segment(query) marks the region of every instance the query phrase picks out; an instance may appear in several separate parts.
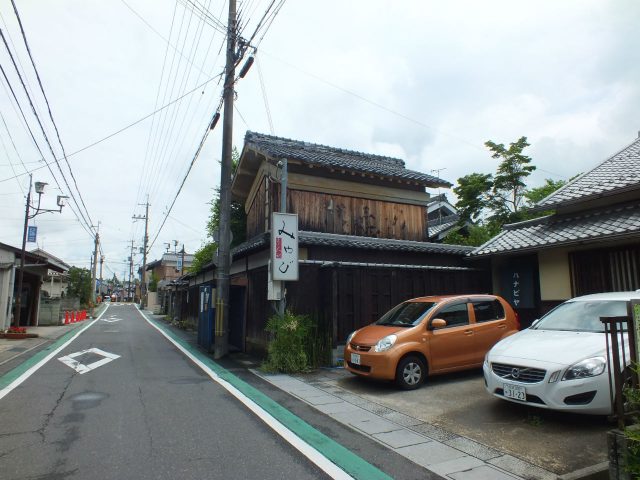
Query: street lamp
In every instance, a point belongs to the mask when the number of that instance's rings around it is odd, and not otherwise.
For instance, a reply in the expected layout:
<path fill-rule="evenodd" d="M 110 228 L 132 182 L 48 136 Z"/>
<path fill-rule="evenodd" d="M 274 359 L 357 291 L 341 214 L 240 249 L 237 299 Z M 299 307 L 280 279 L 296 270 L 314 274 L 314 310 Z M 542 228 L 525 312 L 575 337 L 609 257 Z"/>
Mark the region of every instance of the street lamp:
<path fill-rule="evenodd" d="M 23 284 L 25 255 L 28 225 L 28 221 L 41 213 L 54 212 L 61 213 L 63 207 L 66 203 L 67 196 L 61 195 L 57 195 L 57 203 L 58 209 L 48 209 L 40 208 L 41 201 L 41 197 L 45 190 L 46 182 L 35 182 L 35 190 L 38 195 L 38 202 L 33 213 L 29 212 L 34 209 L 31 205 L 32 176 L 30 173 L 30 182 L 25 211 L 25 216 L 21 254 L 20 266 L 18 284 L 18 288 L 16 296 L 14 315 L 14 322 L 15 326 L 19 326 L 20 320 L 21 300 Z"/>

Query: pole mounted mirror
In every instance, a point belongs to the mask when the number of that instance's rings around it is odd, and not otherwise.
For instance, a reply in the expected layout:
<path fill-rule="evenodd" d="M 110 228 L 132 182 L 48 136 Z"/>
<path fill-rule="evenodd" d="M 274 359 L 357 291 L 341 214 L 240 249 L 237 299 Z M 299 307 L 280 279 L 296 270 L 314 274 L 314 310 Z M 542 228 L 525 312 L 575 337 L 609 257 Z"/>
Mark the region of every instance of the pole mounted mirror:
<path fill-rule="evenodd" d="M 66 196 L 59 195 L 58 197 L 57 195 L 57 204 L 62 210 L 62 207 L 66 205 L 66 200 L 70 197 Z"/>

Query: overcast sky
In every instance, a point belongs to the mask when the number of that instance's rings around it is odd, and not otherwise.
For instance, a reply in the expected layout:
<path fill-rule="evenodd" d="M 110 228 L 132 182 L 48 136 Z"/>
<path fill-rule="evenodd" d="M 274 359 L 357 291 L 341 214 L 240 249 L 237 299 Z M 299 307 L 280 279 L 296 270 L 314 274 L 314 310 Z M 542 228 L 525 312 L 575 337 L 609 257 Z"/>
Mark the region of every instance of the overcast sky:
<path fill-rule="evenodd" d="M 494 173 L 497 165 L 483 145 L 486 140 L 507 144 L 527 135 L 531 145 L 526 151 L 538 168 L 528 183 L 538 187 L 546 178 L 565 179 L 589 169 L 634 140 L 640 129 L 640 51 L 638 47 L 640 8 L 638 1 L 400 1 L 288 0 L 279 12 L 258 47 L 257 63 L 236 86 L 237 98 L 234 120 L 234 145 L 241 150 L 246 130 L 400 158 L 408 168 L 438 175 L 454 184 L 459 177 L 473 172 Z M 98 225 L 105 259 L 104 277 L 123 276 L 131 242 L 141 247 L 145 222 L 131 218 L 145 213 L 143 204 L 149 197 L 149 236 L 154 241 L 148 260 L 159 258 L 168 242 L 192 253 L 204 243 L 210 201 L 219 182 L 222 121 L 209 136 L 161 232 L 157 233 L 220 99 L 221 87 L 217 80 L 224 63 L 223 37 L 219 23 L 226 24 L 227 4 L 216 0 L 116 0 L 98 2 L 82 0 L 16 0 L 18 12 L 72 171 L 67 166 L 24 44 L 10 0 L 1 0 L 0 25 L 66 179 L 60 175 L 5 46 L 0 44 L 0 63 L 11 85 L 0 77 L 0 242 L 20 247 L 30 170 L 34 181 L 49 182 L 41 207 L 54 209 L 57 195 L 73 192 L 77 200 L 60 213 L 38 215 L 30 224 L 38 226 L 38 243 L 27 243 L 27 248 L 41 247 L 71 264 L 88 268 L 94 241 L 83 222 Z M 271 0 L 238 1 L 246 39 L 253 32 Z M 37 150 L 12 95 L 13 89 L 42 154 Z M 84 148 L 149 115 L 147 119 L 90 148 Z M 193 2 L 208 7 L 208 18 L 193 12 Z M 154 116 L 149 114 L 192 91 Z M 43 162 L 49 162 L 55 178 Z"/>

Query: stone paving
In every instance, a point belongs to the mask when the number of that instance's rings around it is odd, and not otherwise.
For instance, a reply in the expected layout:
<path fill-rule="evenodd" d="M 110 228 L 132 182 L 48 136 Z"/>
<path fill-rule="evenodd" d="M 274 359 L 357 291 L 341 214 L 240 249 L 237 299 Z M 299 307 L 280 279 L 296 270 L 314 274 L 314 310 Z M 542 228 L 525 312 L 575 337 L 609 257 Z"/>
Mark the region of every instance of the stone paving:
<path fill-rule="evenodd" d="M 252 372 L 284 391 L 296 397 L 336 420 L 379 442 L 415 463 L 445 478 L 456 480 L 512 480 L 516 479 L 537 480 L 558 479 L 557 475 L 513 456 L 501 452 L 467 438 L 458 435 L 360 397 L 338 386 L 336 381 L 343 372 L 333 369 L 311 375 L 290 376 L 286 375 L 268 375 L 252 368 Z"/>

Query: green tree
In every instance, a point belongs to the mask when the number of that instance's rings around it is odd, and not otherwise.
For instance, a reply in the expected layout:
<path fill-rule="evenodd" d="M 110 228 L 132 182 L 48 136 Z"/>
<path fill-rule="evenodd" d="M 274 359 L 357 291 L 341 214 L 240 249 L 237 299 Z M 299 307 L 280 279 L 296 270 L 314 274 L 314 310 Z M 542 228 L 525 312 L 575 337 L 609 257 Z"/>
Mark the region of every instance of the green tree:
<path fill-rule="evenodd" d="M 208 242 L 195 252 L 193 260 L 188 270 L 192 272 L 197 272 L 201 270 L 204 266 L 212 261 L 214 257 L 217 248 L 217 244 L 214 242 Z"/>
<path fill-rule="evenodd" d="M 551 179 L 545 179 L 545 184 L 539 187 L 528 189 L 524 194 L 526 201 L 526 206 L 531 209 L 536 203 L 542 200 L 560 188 L 564 186 L 567 182 L 563 180 L 555 181 Z"/>
<path fill-rule="evenodd" d="M 458 199 L 456 204 L 460 217 L 460 225 L 465 227 L 465 233 L 459 230 L 449 235 L 444 239 L 444 243 L 474 246 L 481 245 L 500 232 L 504 224 L 535 218 L 550 212 L 531 212 L 533 205 L 567 183 L 563 180 L 555 181 L 547 179 L 543 186 L 527 190 L 525 179 L 537 168 L 531 164 L 531 158 L 522 153 L 529 144 L 524 136 L 508 146 L 490 141 L 485 142 L 491 153 L 492 158 L 501 160 L 494 175 L 477 173 L 472 173 L 458 179 L 458 185 L 453 189 Z M 476 222 L 469 228 L 468 222 Z"/>
<path fill-rule="evenodd" d="M 81 305 L 87 305 L 91 299 L 91 274 L 88 269 L 80 268 L 74 266 L 69 269 L 68 274 L 68 280 L 67 295 L 71 297 L 76 297 L 80 299 Z"/>
<path fill-rule="evenodd" d="M 207 235 L 211 240 L 206 242 L 200 249 L 195 252 L 193 261 L 189 269 L 190 272 L 196 272 L 202 269 L 204 265 L 214 260 L 214 255 L 217 249 L 217 243 L 213 240 L 220 223 L 220 188 L 216 189 L 214 198 L 210 204 L 211 206 L 209 219 L 207 223 Z M 246 215 L 243 204 L 231 201 L 230 223 L 230 227 L 232 235 L 231 248 L 235 247 L 245 241 L 246 237 Z M 232 154 L 232 166 L 234 173 L 237 168 L 240 157 L 238 150 L 234 146 Z"/>
<path fill-rule="evenodd" d="M 521 220 L 519 213 L 523 203 L 526 186 L 525 179 L 537 168 L 531 164 L 531 158 L 522 153 L 525 148 L 530 145 L 524 135 L 507 148 L 502 144 L 497 144 L 491 140 L 484 143 L 492 153 L 492 158 L 501 160 L 495 174 L 489 204 L 494 216 L 503 223 Z"/>
<path fill-rule="evenodd" d="M 474 222 L 480 219 L 482 213 L 488 205 L 490 192 L 493 186 L 493 180 L 491 174 L 472 173 L 458 179 L 458 184 L 453 190 L 458 199 L 456 206 L 462 222 L 472 221 Z"/>
<path fill-rule="evenodd" d="M 149 286 L 149 291 L 152 292 L 156 292 L 157 290 L 159 280 L 159 276 L 154 272 L 152 272 L 150 277 Z"/>
<path fill-rule="evenodd" d="M 500 227 L 498 223 L 493 222 L 489 222 L 485 224 L 472 225 L 467 227 L 468 233 L 465 235 L 458 230 L 447 235 L 444 240 L 444 243 L 457 245 L 474 246 L 482 245 L 492 238 L 500 232 Z"/>

